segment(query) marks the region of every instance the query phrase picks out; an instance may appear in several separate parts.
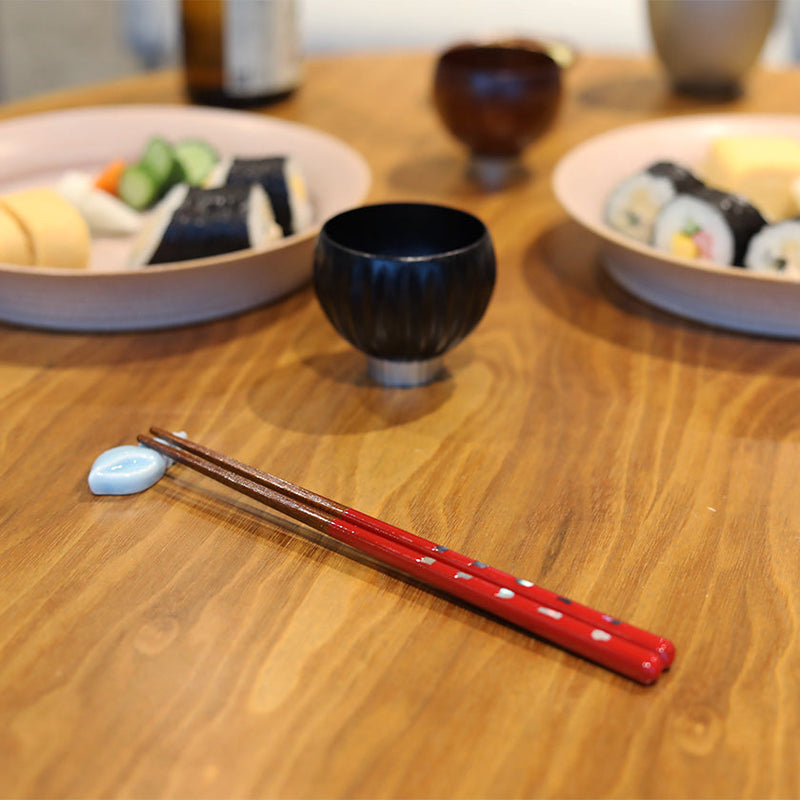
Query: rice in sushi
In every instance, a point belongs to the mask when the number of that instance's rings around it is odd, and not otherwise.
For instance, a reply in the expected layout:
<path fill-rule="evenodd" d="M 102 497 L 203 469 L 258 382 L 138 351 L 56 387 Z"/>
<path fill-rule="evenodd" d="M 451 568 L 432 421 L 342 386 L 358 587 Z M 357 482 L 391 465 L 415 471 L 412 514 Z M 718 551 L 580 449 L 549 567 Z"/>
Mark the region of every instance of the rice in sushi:
<path fill-rule="evenodd" d="M 742 266 L 746 249 L 750 240 L 766 223 L 759 211 L 743 197 L 704 187 L 689 194 L 679 194 L 662 208 L 655 221 L 653 245 L 658 249 L 680 257 L 692 259 L 702 258 L 721 265 Z"/>
<path fill-rule="evenodd" d="M 257 248 L 281 238 L 281 231 L 275 220 L 266 194 L 259 184 L 243 185 L 206 189 L 180 184 L 171 190 L 152 211 L 133 248 L 132 261 L 134 266 L 149 265 L 213 256 L 250 248 Z"/>
<path fill-rule="evenodd" d="M 687 169 L 672 162 L 662 161 L 656 163 L 624 180 L 611 194 L 606 205 L 605 214 L 606 223 L 615 230 L 642 243 L 652 242 L 653 225 L 657 215 L 663 206 L 679 193 L 697 190 L 703 186 L 702 182 Z"/>
<path fill-rule="evenodd" d="M 763 227 L 750 241 L 744 260 L 745 269 L 756 272 L 777 274 L 800 280 L 800 219 L 791 219 Z"/>
<path fill-rule="evenodd" d="M 282 230 L 285 237 L 309 228 L 313 220 L 312 210 L 305 179 L 300 168 L 292 158 L 285 156 L 272 156 L 260 158 L 236 158 L 224 160 L 217 165 L 208 181 L 210 186 L 248 185 L 255 183 L 261 185 L 267 194 L 272 205 L 275 218 Z"/>

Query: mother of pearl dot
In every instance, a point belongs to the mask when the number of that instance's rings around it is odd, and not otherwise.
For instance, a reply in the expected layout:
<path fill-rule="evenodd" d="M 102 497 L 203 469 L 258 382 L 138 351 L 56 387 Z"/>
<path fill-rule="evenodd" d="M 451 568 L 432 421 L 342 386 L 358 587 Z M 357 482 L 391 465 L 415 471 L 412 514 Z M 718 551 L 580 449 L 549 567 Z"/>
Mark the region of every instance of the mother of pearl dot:
<path fill-rule="evenodd" d="M 538 613 L 549 617 L 555 619 L 561 619 L 563 616 L 562 612 L 546 607 L 541 606 L 537 608 Z"/>

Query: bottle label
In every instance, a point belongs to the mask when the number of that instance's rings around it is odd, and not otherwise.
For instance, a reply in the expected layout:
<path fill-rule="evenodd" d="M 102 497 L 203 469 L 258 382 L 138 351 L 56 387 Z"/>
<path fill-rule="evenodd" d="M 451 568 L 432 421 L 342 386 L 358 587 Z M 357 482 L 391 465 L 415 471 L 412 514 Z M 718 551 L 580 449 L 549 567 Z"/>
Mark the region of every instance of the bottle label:
<path fill-rule="evenodd" d="M 226 0 L 223 41 L 224 61 L 224 90 L 234 97 L 252 97 L 284 91 L 294 88 L 299 82 L 301 57 L 296 4 L 291 0 Z"/>

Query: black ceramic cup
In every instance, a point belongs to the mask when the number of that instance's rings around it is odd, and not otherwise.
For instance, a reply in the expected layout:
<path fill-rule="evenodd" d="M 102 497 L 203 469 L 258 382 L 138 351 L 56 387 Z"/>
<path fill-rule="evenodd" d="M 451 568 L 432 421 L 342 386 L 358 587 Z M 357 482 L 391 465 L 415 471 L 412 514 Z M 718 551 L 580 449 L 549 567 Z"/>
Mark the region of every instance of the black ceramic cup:
<path fill-rule="evenodd" d="M 419 203 L 390 203 L 360 207 L 342 213 L 326 221 L 317 240 L 314 263 L 314 290 L 325 313 L 337 331 L 356 348 L 367 354 L 369 374 L 379 383 L 392 386 L 415 386 L 433 381 L 443 372 L 442 355 L 468 335 L 483 317 L 493 290 L 496 270 L 494 248 L 487 228 L 476 216 L 450 207 Z"/>

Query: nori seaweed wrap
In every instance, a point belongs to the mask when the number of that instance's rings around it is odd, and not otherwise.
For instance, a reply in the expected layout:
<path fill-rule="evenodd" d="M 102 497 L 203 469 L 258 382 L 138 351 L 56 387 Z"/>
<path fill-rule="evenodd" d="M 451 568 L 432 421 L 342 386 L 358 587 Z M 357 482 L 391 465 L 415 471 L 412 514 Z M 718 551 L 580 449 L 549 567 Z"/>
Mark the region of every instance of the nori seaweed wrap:
<path fill-rule="evenodd" d="M 628 237 L 643 243 L 651 243 L 655 219 L 662 207 L 679 193 L 692 192 L 703 188 L 703 183 L 690 170 L 676 163 L 667 161 L 659 161 L 623 180 L 609 196 L 605 210 L 605 220 L 610 227 Z"/>
<path fill-rule="evenodd" d="M 744 259 L 745 268 L 755 272 L 770 273 L 800 280 L 800 218 L 794 218 L 764 226 L 750 241 Z"/>
<path fill-rule="evenodd" d="M 174 188 L 152 212 L 150 222 L 143 230 L 134 248 L 134 261 L 140 264 L 151 265 L 219 255 L 262 245 L 280 237 L 280 230 L 275 223 L 265 192 L 259 185 L 238 185 L 207 189 L 182 184 Z"/>
<path fill-rule="evenodd" d="M 275 218 L 286 237 L 307 228 L 311 223 L 311 211 L 306 184 L 301 172 L 294 160 L 286 156 L 280 155 L 256 158 L 242 158 L 238 157 L 222 162 L 215 170 L 211 179 L 211 186 L 232 185 L 248 185 L 256 183 L 262 186 L 270 200 Z"/>
<path fill-rule="evenodd" d="M 654 246 L 676 256 L 688 258 L 703 258 L 718 264 L 742 267 L 744 263 L 745 252 L 752 237 L 766 225 L 766 221 L 759 211 L 743 197 L 707 187 L 702 187 L 690 193 L 678 195 L 663 207 L 654 224 Z"/>

